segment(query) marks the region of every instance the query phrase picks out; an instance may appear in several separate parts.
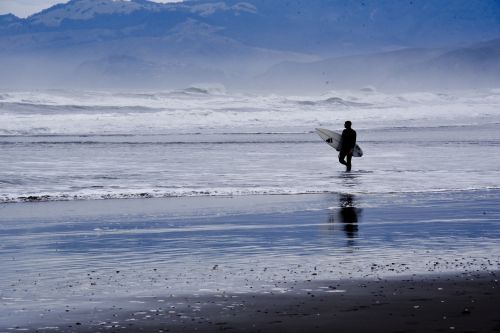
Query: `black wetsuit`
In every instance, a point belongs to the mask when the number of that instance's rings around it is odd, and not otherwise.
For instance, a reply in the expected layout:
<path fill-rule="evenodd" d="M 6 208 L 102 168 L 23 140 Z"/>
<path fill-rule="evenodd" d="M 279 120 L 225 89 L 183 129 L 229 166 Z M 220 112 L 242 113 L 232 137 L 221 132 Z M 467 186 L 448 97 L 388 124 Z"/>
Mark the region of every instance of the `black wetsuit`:
<path fill-rule="evenodd" d="M 352 153 L 356 143 L 356 132 L 351 128 L 346 128 L 342 133 L 341 149 L 339 155 L 339 163 L 346 165 L 348 171 L 351 170 L 351 165 Z M 344 159 L 347 157 L 346 162 Z"/>

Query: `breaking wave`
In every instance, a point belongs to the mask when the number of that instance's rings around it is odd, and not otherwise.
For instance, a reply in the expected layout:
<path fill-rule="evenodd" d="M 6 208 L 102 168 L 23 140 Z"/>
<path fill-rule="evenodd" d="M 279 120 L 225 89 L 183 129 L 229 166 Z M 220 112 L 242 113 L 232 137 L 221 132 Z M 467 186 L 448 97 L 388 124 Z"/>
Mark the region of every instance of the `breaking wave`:
<path fill-rule="evenodd" d="M 157 112 L 162 110 L 161 108 L 157 108 L 142 106 L 109 106 L 77 105 L 62 105 L 40 104 L 17 102 L 9 103 L 3 102 L 5 103 L 0 102 L 0 110 L 3 112 L 10 112 L 18 114 L 31 114 L 35 113 L 48 115 L 51 114 L 88 114 L 111 113 L 136 113 Z"/>
<path fill-rule="evenodd" d="M 296 102 L 300 105 L 310 106 L 325 105 L 337 106 L 354 107 L 368 107 L 373 105 L 369 103 L 358 102 L 349 100 L 348 100 L 338 97 L 329 97 L 329 98 L 318 100 L 312 101 L 314 100 L 300 100 Z"/>

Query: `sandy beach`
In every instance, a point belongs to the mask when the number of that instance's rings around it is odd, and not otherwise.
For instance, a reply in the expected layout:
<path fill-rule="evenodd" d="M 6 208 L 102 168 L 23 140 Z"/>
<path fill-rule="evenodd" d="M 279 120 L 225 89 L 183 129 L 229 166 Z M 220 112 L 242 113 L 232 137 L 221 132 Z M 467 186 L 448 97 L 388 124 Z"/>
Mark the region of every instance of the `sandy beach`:
<path fill-rule="evenodd" d="M 495 332 L 500 330 L 500 317 L 496 306 L 500 300 L 498 273 L 492 272 L 487 274 L 458 274 L 452 275 L 414 276 L 394 279 L 364 280 L 321 281 L 286 284 L 276 283 L 277 288 L 291 288 L 291 293 L 270 292 L 266 294 L 239 294 L 223 293 L 207 295 L 160 296 L 144 298 L 136 306 L 131 306 L 132 299 L 116 299 L 113 306 L 85 313 L 72 309 L 59 317 L 58 328 L 43 327 L 27 330 L 34 332 L 56 331 L 69 332 L 215 332 L 223 331 L 246 332 L 333 332 Z"/>
<path fill-rule="evenodd" d="M 2 259 L 0 332 L 165 332 L 216 331 L 273 332 L 333 331 L 346 332 L 426 332 L 433 331 L 494 332 L 500 329 L 500 317 L 495 306 L 500 299 L 498 277 L 500 264 L 497 190 L 358 196 L 339 194 L 288 196 L 211 197 L 53 202 L 5 204 L 1 206 Z"/>

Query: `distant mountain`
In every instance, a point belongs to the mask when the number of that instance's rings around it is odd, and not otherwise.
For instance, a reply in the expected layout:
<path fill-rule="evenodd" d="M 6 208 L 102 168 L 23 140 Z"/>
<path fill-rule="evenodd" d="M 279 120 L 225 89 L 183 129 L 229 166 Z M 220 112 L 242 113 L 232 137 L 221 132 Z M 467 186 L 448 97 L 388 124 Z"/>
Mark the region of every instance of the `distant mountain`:
<path fill-rule="evenodd" d="M 23 20 L 21 20 L 21 19 L 12 14 L 8 14 L 4 15 L 0 15 L 0 27 L 8 27 L 16 23 L 18 23 Z"/>
<path fill-rule="evenodd" d="M 410 83 L 418 84 L 420 87 L 427 86 L 457 88 L 463 88 L 500 87 L 500 39 L 496 39 L 488 42 L 475 44 L 470 46 L 451 50 L 429 60 L 420 62 L 402 69 L 394 73 L 391 79 L 400 86 L 408 85 Z"/>
<path fill-rule="evenodd" d="M 325 67 L 337 77 L 323 80 L 333 82 L 349 76 L 336 74 L 353 72 L 349 68 L 360 69 L 356 60 L 364 56 L 340 58 L 355 54 L 379 54 L 363 65 L 369 77 L 402 78 L 420 63 L 434 59 L 434 66 L 445 67 L 449 58 L 435 59 L 436 54 L 445 56 L 441 47 L 450 46 L 454 49 L 500 36 L 500 0 L 469 1 L 465 0 L 444 1 L 426 0 L 328 0 L 194 0 L 177 3 L 157 3 L 144 0 L 71 0 L 22 19 L 9 15 L 0 15 L 0 70 L 7 75 L 0 77 L 0 86 L 25 85 L 92 85 L 97 81 L 102 85 L 116 86 L 127 81 L 127 86 L 151 85 L 161 87 L 177 86 L 191 81 L 208 80 L 248 87 L 264 77 L 279 85 L 281 80 L 276 78 L 277 72 L 300 73 L 306 77 L 316 77 Z M 343 83 L 358 84 L 353 77 Z M 380 69 L 391 67 L 390 76 Z M 480 57 L 475 57 L 475 61 L 482 61 Z M 388 52 L 405 49 L 409 51 Z"/>
<path fill-rule="evenodd" d="M 500 38 L 488 42 L 474 44 L 466 47 L 437 49 L 408 49 L 397 51 L 368 54 L 344 57 L 335 57 L 320 61 L 303 63 L 295 62 L 284 62 L 272 67 L 263 75 L 257 78 L 257 85 L 264 87 L 280 87 L 286 90 L 320 90 L 342 88 L 359 89 L 365 86 L 372 86 L 383 89 L 397 90 L 404 89 L 451 89 L 493 87 L 500 87 Z"/>
<path fill-rule="evenodd" d="M 0 20 L 0 35 L 7 36 L 18 34 L 35 34 L 47 32 L 70 32 L 74 30 L 101 30 L 101 38 L 110 39 L 133 35 L 150 36 L 162 36 L 178 24 L 193 19 L 219 29 L 219 34 L 253 46 L 305 53 L 338 53 L 381 50 L 385 48 L 418 47 L 431 47 L 461 43 L 468 43 L 495 38 L 500 35 L 500 2 L 496 0 L 471 1 L 467 0 L 442 1 L 428 0 L 362 0 L 358 1 L 342 0 L 242 0 L 203 0 L 161 4 L 144 0 L 72 0 L 67 3 L 57 5 L 24 19 L 11 22 Z"/>

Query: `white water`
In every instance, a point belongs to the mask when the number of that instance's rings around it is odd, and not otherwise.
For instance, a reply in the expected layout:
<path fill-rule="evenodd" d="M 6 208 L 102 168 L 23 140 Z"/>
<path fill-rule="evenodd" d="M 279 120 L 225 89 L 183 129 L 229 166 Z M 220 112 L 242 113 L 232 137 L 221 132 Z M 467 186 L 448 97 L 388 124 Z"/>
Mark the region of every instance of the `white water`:
<path fill-rule="evenodd" d="M 394 95 L 375 92 L 332 92 L 319 96 L 261 96 L 227 93 L 220 87 L 208 89 L 187 89 L 182 91 L 135 93 L 65 91 L 61 90 L 0 93 L 0 202 L 175 196 L 320 193 L 327 192 L 374 193 L 436 191 L 499 188 L 500 149 L 500 90 L 474 91 L 451 93 L 413 93 Z M 353 173 L 345 173 L 336 159 L 336 152 L 322 142 L 313 130 L 319 126 L 341 131 L 343 122 L 348 119 L 352 121 L 365 156 L 354 160 Z"/>

